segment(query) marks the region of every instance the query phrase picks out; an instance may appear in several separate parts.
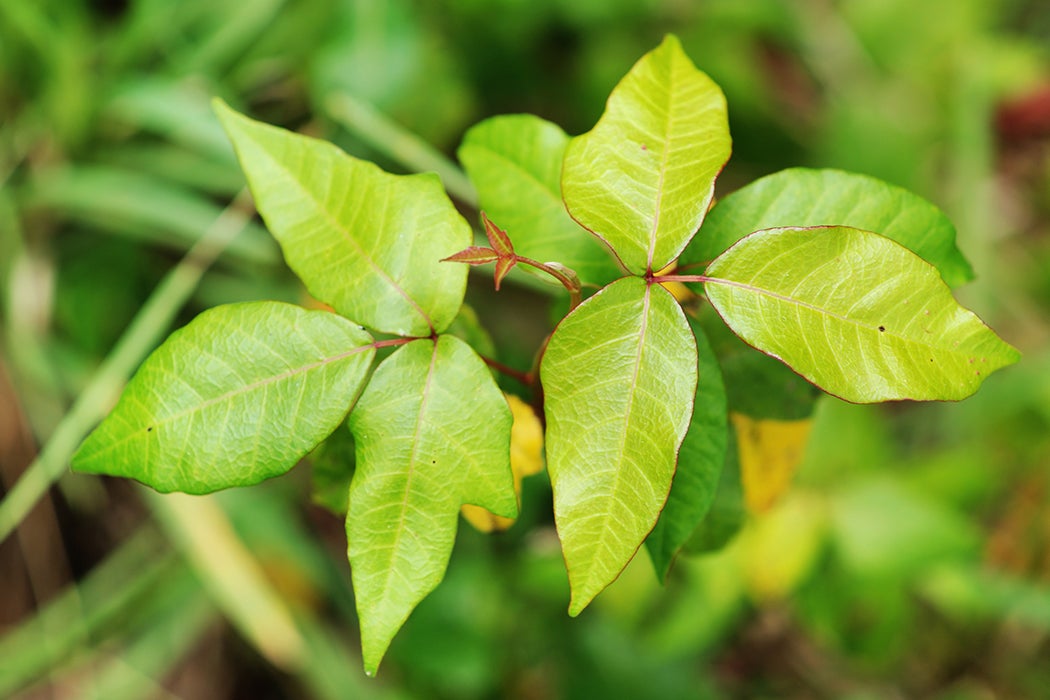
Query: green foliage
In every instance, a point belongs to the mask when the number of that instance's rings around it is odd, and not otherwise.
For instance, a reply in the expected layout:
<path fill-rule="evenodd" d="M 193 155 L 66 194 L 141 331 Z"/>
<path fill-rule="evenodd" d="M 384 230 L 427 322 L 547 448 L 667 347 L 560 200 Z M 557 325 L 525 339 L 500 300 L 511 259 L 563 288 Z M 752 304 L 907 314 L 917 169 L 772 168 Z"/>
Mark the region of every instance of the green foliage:
<path fill-rule="evenodd" d="M 561 184 L 566 206 L 572 217 L 609 244 L 627 270 L 636 275 L 659 271 L 677 258 L 704 218 L 714 193 L 714 181 L 731 153 L 725 99 L 717 85 L 691 63 L 675 37 L 668 36 L 661 46 L 639 61 L 613 91 L 601 120 L 590 132 L 573 140 L 566 152 Z"/>
<path fill-rule="evenodd" d="M 573 594 L 569 614 L 576 615 L 621 572 L 655 524 L 671 487 L 678 451 L 688 429 L 697 382 L 696 346 L 683 312 L 668 292 L 639 278 L 625 278 L 600 291 L 567 317 L 556 329 L 544 354 L 541 377 L 545 392 L 547 462 L 554 496 L 554 510 Z"/>
<path fill-rule="evenodd" d="M 485 366 L 470 347 L 453 336 L 412 341 L 379 364 L 349 422 L 355 441 L 358 467 L 350 487 L 346 529 L 349 555 L 360 620 L 366 672 L 374 673 L 393 636 L 417 604 L 441 581 L 453 546 L 460 507 L 465 503 L 481 506 L 503 517 L 516 517 L 517 506 L 510 466 L 510 410 Z"/>
<path fill-rule="evenodd" d="M 835 224 L 878 233 L 903 245 L 936 267 L 948 285 L 955 287 L 973 279 L 973 270 L 955 245 L 956 229 L 938 208 L 913 193 L 867 176 L 833 170 L 817 170 L 791 168 L 760 179 L 722 199 L 706 218 L 703 235 L 695 238 L 679 260 L 680 267 L 709 262 L 751 232 L 776 227 L 808 227 Z"/>
<path fill-rule="evenodd" d="M 709 300 L 735 332 L 750 344 L 781 360 L 828 392 L 855 403 L 905 399 L 961 399 L 973 393 L 990 372 L 1017 361 L 1019 354 L 995 335 L 975 315 L 959 306 L 935 269 L 907 249 L 886 238 L 864 231 L 842 226 L 834 227 L 770 229 L 749 235 L 709 265 L 704 281 Z"/>
<path fill-rule="evenodd" d="M 343 314 L 376 331 L 411 336 L 424 336 L 445 330 L 457 314 L 466 285 L 466 268 L 441 264 L 441 260 L 467 245 L 471 239 L 469 226 L 456 212 L 435 175 L 427 174 L 400 177 L 386 174 L 373 164 L 350 157 L 331 144 L 297 135 L 240 116 L 219 102 L 215 107 L 238 152 L 260 212 L 280 244 L 290 268 L 303 279 L 311 293 Z"/>
<path fill-rule="evenodd" d="M 511 115 L 491 118 L 473 127 L 465 136 L 457 154 L 477 189 L 480 207 L 503 228 L 514 233 L 514 245 L 518 253 L 542 261 L 555 260 L 573 269 L 584 283 L 605 284 L 617 278 L 619 271 L 608 249 L 592 236 L 585 235 L 578 224 L 569 216 L 561 197 L 561 175 L 565 149 L 570 139 L 559 126 L 531 115 Z"/>
<path fill-rule="evenodd" d="M 234 486 L 250 485 L 286 472 L 341 423 L 362 386 L 375 352 L 371 337 L 350 322 L 335 315 L 274 302 L 259 302 L 222 306 L 206 312 L 175 334 L 144 363 L 107 419 L 88 438 L 73 457 L 74 470 L 133 477 L 163 492 L 205 493 Z"/>
<path fill-rule="evenodd" d="M 487 366 L 508 370 L 543 407 L 554 512 L 571 590 L 570 614 L 575 616 L 624 571 L 644 541 L 662 579 L 679 551 L 722 547 L 744 520 L 739 458 L 726 412 L 773 385 L 776 402 L 796 391 L 803 415 L 813 403 L 808 389 L 778 384 L 791 371 L 746 348 L 735 363 L 740 341 L 706 331 L 712 315 L 676 300 L 664 284 L 693 284 L 740 339 L 784 363 L 827 392 L 858 403 L 894 399 L 960 399 L 974 392 L 989 373 L 1018 359 L 1016 352 L 955 301 L 947 284 L 968 280 L 971 270 L 954 245 L 954 228 L 931 204 L 876 180 L 835 172 L 794 170 L 774 175 L 724 200 L 704 222 L 730 145 L 724 96 L 670 36 L 623 77 L 593 131 L 572 139 L 548 122 L 527 116 L 493 118 L 469 131 L 459 151 L 488 215 L 482 217 L 491 248 L 472 246 L 471 232 L 433 175 L 394 176 L 325 143 L 251 120 L 216 101 L 215 106 L 244 170 L 259 212 L 306 289 L 337 313 L 309 312 L 274 303 L 219 307 L 174 335 L 147 361 L 110 417 L 88 438 L 75 460 L 76 469 L 135 477 L 161 490 L 203 491 L 255 482 L 285 471 L 347 419 L 354 444 L 354 466 L 347 497 L 346 529 L 366 670 L 373 673 L 408 615 L 443 578 L 456 535 L 459 506 L 472 503 L 511 518 L 519 510 L 510 464 L 511 414 Z M 468 268 L 456 263 L 496 263 L 496 283 L 513 267 L 529 266 L 556 279 L 570 294 L 570 311 L 550 335 L 534 372 L 515 372 L 488 356 L 487 335 L 470 313 L 461 316 Z M 377 349 L 397 347 L 367 376 Z M 332 436 L 330 455 L 346 448 L 346 434 Z M 582 280 L 601 288 L 581 304 Z M 675 259 L 687 274 L 661 275 Z M 344 500 L 327 495 L 324 500 L 340 510 Z M 329 483 L 339 483 L 340 472 L 328 468 Z M 373 340 L 363 329 L 394 336 Z"/>
<path fill-rule="evenodd" d="M 718 359 L 701 327 L 695 319 L 687 317 L 697 346 L 699 377 L 691 422 L 677 456 L 677 465 L 671 489 L 659 519 L 646 540 L 646 546 L 658 574 L 666 578 L 677 554 L 704 520 L 715 498 L 726 457 L 728 434 L 726 392 Z"/>

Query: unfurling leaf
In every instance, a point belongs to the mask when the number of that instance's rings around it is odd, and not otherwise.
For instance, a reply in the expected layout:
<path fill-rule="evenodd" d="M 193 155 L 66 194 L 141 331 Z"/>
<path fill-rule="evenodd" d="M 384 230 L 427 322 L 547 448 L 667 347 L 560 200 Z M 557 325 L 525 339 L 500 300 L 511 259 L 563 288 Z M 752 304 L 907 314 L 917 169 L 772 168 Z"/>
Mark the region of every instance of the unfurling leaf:
<path fill-rule="evenodd" d="M 471 246 L 452 255 L 442 259 L 442 262 L 459 262 L 474 266 L 486 264 L 494 262 L 499 259 L 499 255 L 491 248 L 479 246 Z"/>
<path fill-rule="evenodd" d="M 516 254 L 511 240 L 505 231 L 496 226 L 490 219 L 485 212 L 481 212 L 481 216 L 486 236 L 489 241 L 492 248 L 501 258 L 506 257 L 512 257 Z"/>
<path fill-rule="evenodd" d="M 611 93 L 604 113 L 592 131 L 573 139 L 566 151 L 561 188 L 567 208 L 575 220 L 605 241 L 615 252 L 626 269 L 637 275 L 662 269 L 676 259 L 703 221 L 714 192 L 714 182 L 731 152 L 725 99 L 719 87 L 693 65 L 674 36 L 667 36 L 662 45 L 639 60 Z"/>
<path fill-rule="evenodd" d="M 455 209 L 435 173 L 401 176 L 385 173 L 374 164 L 351 157 L 333 145 L 249 119 L 216 100 L 215 109 L 237 151 L 258 210 L 281 247 L 288 265 L 303 281 L 311 293 L 343 315 L 377 331 L 407 336 L 427 336 L 448 328 L 464 298 L 467 270 L 462 266 L 444 264 L 440 261 L 471 245 L 471 228 Z"/>
<path fill-rule="evenodd" d="M 757 419 L 733 411 L 730 416 L 736 432 L 745 502 L 751 512 L 758 513 L 768 510 L 788 488 L 792 478 L 802 460 L 812 425 L 811 419 L 789 421 Z"/>
<path fill-rule="evenodd" d="M 547 458 L 554 496 L 555 518 L 568 570 L 572 596 L 569 613 L 574 616 L 619 575 L 654 526 L 670 490 L 678 451 L 689 426 L 697 384 L 697 344 L 681 309 L 666 289 L 630 276 L 616 282 L 589 298 L 559 324 L 548 344 L 541 365 L 547 423 Z"/>
<path fill-rule="evenodd" d="M 360 621 L 365 669 L 374 674 L 391 640 L 413 609 L 442 580 L 454 542 L 460 506 L 469 502 L 506 517 L 516 517 L 517 505 L 510 463 L 511 414 L 508 405 L 482 360 L 460 339 L 445 334 L 437 339 L 413 340 L 380 363 L 348 421 L 356 443 L 356 471 L 350 488 L 347 521 L 348 553 Z"/>
<path fill-rule="evenodd" d="M 750 234 L 708 266 L 704 286 L 709 300 L 733 331 L 752 346 L 780 359 L 822 389 L 845 400 L 862 403 L 900 399 L 929 400 L 959 400 L 973 393 L 990 373 L 1019 359 L 1017 351 L 997 337 L 978 317 L 958 304 L 934 267 L 896 242 L 874 233 L 840 226 L 830 227 L 771 229 Z"/>
<path fill-rule="evenodd" d="M 468 131 L 457 153 L 478 191 L 481 207 L 513 235 L 514 246 L 518 254 L 540 261 L 557 260 L 576 270 L 583 281 L 593 284 L 606 284 L 622 274 L 608 248 L 570 217 L 562 200 L 561 177 L 564 150 L 570 139 L 558 126 L 532 115 L 501 115 L 481 122 Z"/>
<path fill-rule="evenodd" d="M 197 494 L 252 484 L 286 472 L 341 424 L 365 380 L 375 352 L 372 338 L 354 324 L 337 315 L 272 301 L 225 305 L 204 312 L 184 328 L 176 332 L 146 360 L 126 388 L 114 410 L 81 446 L 73 458 L 74 470 L 134 478 L 162 492 L 179 491 Z"/>
<path fill-rule="evenodd" d="M 541 472 L 543 468 L 543 428 L 533 408 L 515 395 L 507 394 L 506 397 L 513 416 L 513 424 L 511 433 L 510 460 L 516 494 L 520 505 L 522 478 Z M 494 514 L 484 508 L 469 504 L 462 507 L 461 512 L 465 519 L 479 531 L 486 532 L 505 530 L 514 523 L 514 519 Z"/>

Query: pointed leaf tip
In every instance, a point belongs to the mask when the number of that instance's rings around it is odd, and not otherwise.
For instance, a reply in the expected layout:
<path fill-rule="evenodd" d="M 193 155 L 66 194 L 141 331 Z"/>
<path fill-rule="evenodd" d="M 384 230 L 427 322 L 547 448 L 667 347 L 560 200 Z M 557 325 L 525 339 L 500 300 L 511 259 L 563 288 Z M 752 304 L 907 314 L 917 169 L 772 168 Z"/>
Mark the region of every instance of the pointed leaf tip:
<path fill-rule="evenodd" d="M 372 337 L 341 316 L 276 302 L 252 302 L 215 307 L 203 313 L 174 334 L 149 356 L 127 386 L 114 410 L 85 441 L 72 459 L 75 471 L 131 477 L 163 492 L 206 493 L 233 486 L 251 485 L 287 471 L 341 424 L 365 380 L 375 352 Z"/>
<path fill-rule="evenodd" d="M 453 321 L 465 294 L 467 270 L 459 266 L 441 264 L 441 260 L 471 245 L 471 228 L 449 199 L 437 175 L 430 173 L 403 176 L 386 173 L 375 164 L 352 157 L 332 144 L 259 122 L 239 114 L 220 102 L 215 110 L 236 150 L 258 210 L 282 249 L 289 267 L 301 278 L 313 296 L 333 307 L 339 313 L 374 330 L 405 336 L 423 336 L 442 331 Z"/>
<path fill-rule="evenodd" d="M 444 334 L 436 340 L 419 339 L 402 346 L 379 365 L 348 421 L 356 444 L 356 471 L 350 487 L 346 525 L 348 552 L 359 617 L 365 666 L 375 671 L 392 640 L 417 604 L 442 580 L 454 542 L 461 504 L 472 503 L 504 517 L 517 516 L 517 501 L 510 464 L 511 410 L 483 361 L 462 340 Z"/>
<path fill-rule="evenodd" d="M 499 258 L 498 254 L 490 248 L 475 246 L 471 246 L 450 256 L 442 259 L 442 262 L 459 262 L 474 266 L 485 264 L 497 261 Z"/>
<path fill-rule="evenodd" d="M 572 593 L 569 614 L 575 616 L 620 574 L 653 527 L 668 495 L 679 449 L 689 424 L 697 383 L 697 347 L 682 310 L 666 290 L 633 276 L 613 283 L 583 303 L 559 324 L 544 354 L 541 369 L 547 419 L 547 458 L 553 491 L 556 523 L 567 565 Z"/>
<path fill-rule="evenodd" d="M 842 226 L 770 229 L 743 238 L 708 266 L 704 285 L 710 302 L 730 327 L 749 344 L 781 360 L 823 390 L 851 402 L 864 403 L 893 400 L 960 400 L 975 392 L 988 374 L 1019 359 L 1019 353 L 999 338 L 976 315 L 959 305 L 935 268 L 902 245 L 877 234 Z"/>
<path fill-rule="evenodd" d="M 728 159 L 731 147 L 725 98 L 720 88 L 690 61 L 676 38 L 670 34 L 658 48 L 643 56 L 613 90 L 602 117 L 591 131 L 572 140 L 566 151 L 562 176 L 562 191 L 566 207 L 576 221 L 608 243 L 629 272 L 640 275 L 663 268 L 677 258 L 703 220 L 713 196 L 715 180 Z"/>
<path fill-rule="evenodd" d="M 515 254 L 514 248 L 511 240 L 505 231 L 496 226 L 489 218 L 484 211 L 481 215 L 487 237 L 493 249 L 502 257 L 509 257 Z"/>

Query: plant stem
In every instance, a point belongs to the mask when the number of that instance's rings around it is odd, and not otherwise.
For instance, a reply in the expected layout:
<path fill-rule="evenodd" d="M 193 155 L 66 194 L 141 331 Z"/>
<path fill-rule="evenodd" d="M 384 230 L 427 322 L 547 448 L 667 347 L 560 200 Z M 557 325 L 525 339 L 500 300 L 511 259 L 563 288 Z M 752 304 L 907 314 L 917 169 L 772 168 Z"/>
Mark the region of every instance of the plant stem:
<path fill-rule="evenodd" d="M 525 257 L 519 255 L 515 255 L 517 262 L 523 264 L 528 265 L 544 272 L 550 275 L 560 282 L 570 294 L 571 299 L 570 306 L 570 311 L 576 308 L 582 302 L 581 291 L 579 281 L 570 277 L 559 270 L 547 264 Z"/>
<path fill-rule="evenodd" d="M 164 278 L 144 304 L 128 328 L 61 421 L 43 448 L 0 504 L 0 542 L 5 540 L 53 483 L 64 474 L 72 455 L 88 432 L 114 403 L 127 379 L 147 354 L 154 349 L 198 284 L 204 273 L 248 223 L 249 217 L 242 209 L 248 200 L 246 191 L 242 191 L 220 215 L 182 259 Z"/>
<path fill-rule="evenodd" d="M 394 122 L 370 104 L 347 93 L 335 93 L 325 101 L 325 109 L 329 117 L 362 139 L 372 147 L 414 172 L 437 172 L 449 194 L 477 210 L 479 205 L 476 191 L 465 173 L 451 160 L 420 137 Z"/>
<path fill-rule="evenodd" d="M 655 276 L 651 278 L 651 283 L 661 284 L 667 282 L 700 283 L 711 281 L 714 279 L 703 275 L 672 275 Z"/>
<path fill-rule="evenodd" d="M 481 355 L 482 360 L 491 368 L 503 374 L 516 380 L 526 386 L 532 386 L 535 377 L 530 373 L 519 371 L 500 362 L 491 358 Z"/>

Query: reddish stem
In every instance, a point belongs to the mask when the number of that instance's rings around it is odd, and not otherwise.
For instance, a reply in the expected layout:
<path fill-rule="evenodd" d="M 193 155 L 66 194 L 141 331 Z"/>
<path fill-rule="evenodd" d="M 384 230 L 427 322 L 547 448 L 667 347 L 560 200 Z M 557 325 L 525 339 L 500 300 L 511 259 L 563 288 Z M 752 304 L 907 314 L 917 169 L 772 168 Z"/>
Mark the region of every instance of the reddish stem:
<path fill-rule="evenodd" d="M 532 386 L 534 379 L 533 374 L 519 371 L 491 358 L 481 355 L 485 364 L 499 372 L 516 380 L 526 386 Z"/>
<path fill-rule="evenodd" d="M 576 308 L 582 302 L 581 290 L 578 281 L 571 278 L 555 268 L 548 265 L 526 257 L 515 255 L 517 262 L 533 267 L 548 274 L 561 283 L 570 294 L 570 311 Z"/>

